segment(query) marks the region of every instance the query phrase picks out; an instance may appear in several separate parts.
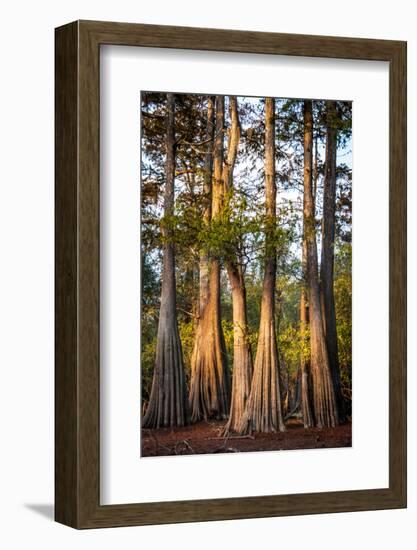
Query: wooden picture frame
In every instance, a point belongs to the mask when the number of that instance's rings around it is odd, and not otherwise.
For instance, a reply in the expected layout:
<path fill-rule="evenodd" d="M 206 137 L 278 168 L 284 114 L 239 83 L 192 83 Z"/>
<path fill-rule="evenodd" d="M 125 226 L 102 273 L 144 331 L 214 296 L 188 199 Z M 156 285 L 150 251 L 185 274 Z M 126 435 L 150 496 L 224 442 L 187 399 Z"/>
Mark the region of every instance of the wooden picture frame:
<path fill-rule="evenodd" d="M 77 21 L 56 29 L 56 331 L 55 480 L 56 484 L 55 521 L 77 528 L 91 528 L 276 516 L 401 508 L 406 506 L 406 42 L 330 37 L 85 21 Z M 389 156 L 389 446 L 389 488 L 303 494 L 115 505 L 100 505 L 99 486 L 100 405 L 99 308 L 99 65 L 100 46 L 106 44 L 314 57 L 385 61 L 389 63 Z"/>

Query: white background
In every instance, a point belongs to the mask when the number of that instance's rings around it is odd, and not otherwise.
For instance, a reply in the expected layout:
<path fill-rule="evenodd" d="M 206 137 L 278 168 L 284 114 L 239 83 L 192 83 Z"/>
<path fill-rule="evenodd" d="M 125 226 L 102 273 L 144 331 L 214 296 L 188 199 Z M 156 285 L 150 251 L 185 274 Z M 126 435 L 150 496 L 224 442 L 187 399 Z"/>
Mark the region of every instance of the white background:
<path fill-rule="evenodd" d="M 417 361 L 417 205 L 415 152 L 417 148 L 417 41 L 413 1 L 375 2 L 352 1 L 343 5 L 340 13 L 332 0 L 300 1 L 296 4 L 259 0 L 253 2 L 213 0 L 208 4 L 163 0 L 150 4 L 124 1 L 75 0 L 52 3 L 17 1 L 2 4 L 0 113 L 1 143 L 0 179 L 2 190 L 0 205 L 1 264 L 0 277 L 0 345 L 2 376 L 0 387 L 0 455 L 1 519 L 0 543 L 7 549 L 31 547 L 52 549 L 97 548 L 158 548 L 168 545 L 172 548 L 227 548 L 228 544 L 245 549 L 282 544 L 324 550 L 362 548 L 366 545 L 381 549 L 400 548 L 415 549 L 417 537 L 417 378 L 415 368 Z M 51 522 L 53 495 L 53 81 L 53 27 L 80 18 L 290 32 L 409 40 L 409 117 L 408 121 L 409 157 L 409 509 L 404 510 L 167 526 L 77 532 Z"/>
<path fill-rule="evenodd" d="M 101 49 L 101 178 L 100 182 L 101 264 L 101 329 L 101 500 L 103 504 L 235 497 L 325 491 L 383 488 L 388 486 L 388 121 L 388 63 L 217 53 L 107 46 Z M 353 448 L 170 457 L 139 459 L 140 353 L 140 327 L 139 208 L 139 134 L 140 90 L 164 90 L 183 92 L 223 93 L 262 96 L 333 98 L 353 100 Z M 377 213 L 369 230 L 370 204 Z M 241 472 L 257 472 L 242 483 Z M 201 472 L 216 471 L 214 476 L 201 476 Z M 374 419 L 371 425 L 368 418 L 371 409 Z"/>

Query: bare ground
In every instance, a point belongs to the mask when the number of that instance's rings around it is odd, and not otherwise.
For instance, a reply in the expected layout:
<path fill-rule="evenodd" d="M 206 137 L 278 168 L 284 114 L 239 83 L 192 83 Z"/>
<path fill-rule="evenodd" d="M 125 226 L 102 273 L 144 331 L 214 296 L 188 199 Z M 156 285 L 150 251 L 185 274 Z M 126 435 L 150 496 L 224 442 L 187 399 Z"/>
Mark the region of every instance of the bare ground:
<path fill-rule="evenodd" d="M 351 422 L 334 428 L 317 429 L 319 428 L 304 429 L 300 420 L 292 419 L 287 422 L 287 431 L 283 433 L 254 433 L 249 436 L 240 436 L 232 435 L 226 438 L 221 436 L 226 421 L 201 422 L 181 428 L 167 428 L 152 430 L 142 429 L 142 457 L 159 456 L 221 453 L 302 449 L 323 448 L 348 447 L 352 446 Z"/>

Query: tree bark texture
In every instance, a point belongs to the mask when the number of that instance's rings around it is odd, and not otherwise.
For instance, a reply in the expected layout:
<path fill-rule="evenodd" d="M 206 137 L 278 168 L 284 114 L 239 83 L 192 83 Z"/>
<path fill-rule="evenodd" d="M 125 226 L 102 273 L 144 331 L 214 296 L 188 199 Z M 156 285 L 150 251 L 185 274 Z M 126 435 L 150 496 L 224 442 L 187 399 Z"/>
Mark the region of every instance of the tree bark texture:
<path fill-rule="evenodd" d="M 238 431 L 243 434 L 253 431 L 267 432 L 284 431 L 285 427 L 282 411 L 278 356 L 275 321 L 276 249 L 274 243 L 274 234 L 276 226 L 276 198 L 275 163 L 275 99 L 266 97 L 265 108 L 265 183 L 266 205 L 265 254 L 265 265 L 263 285 L 258 343 L 250 394 L 246 406 Z"/>
<path fill-rule="evenodd" d="M 162 223 L 163 249 L 163 264 L 161 297 L 154 373 L 149 403 L 143 419 L 143 428 L 152 428 L 182 426 L 189 422 L 189 408 L 183 363 L 182 348 L 178 328 L 176 309 L 175 253 L 169 221 L 174 211 L 175 149 L 175 102 L 174 95 L 170 93 L 167 96 L 166 135 L 166 176 L 164 196 L 164 215 L 166 223 Z"/>
<path fill-rule="evenodd" d="M 339 420 L 344 421 L 344 401 L 341 390 L 340 372 L 336 323 L 334 288 L 334 261 L 335 227 L 336 187 L 336 172 L 337 130 L 335 126 L 336 110 L 336 102 L 327 100 L 326 105 L 327 120 L 326 125 L 326 151 L 323 202 L 322 242 L 320 276 L 320 284 L 322 312 L 331 372 L 334 385 L 334 389 L 339 411 Z"/>
<path fill-rule="evenodd" d="M 312 101 L 307 99 L 304 103 L 304 206 L 303 210 L 304 232 L 304 238 L 306 242 L 306 260 L 307 288 L 309 308 L 310 324 L 311 368 L 313 387 L 313 399 L 315 420 L 318 427 L 336 426 L 339 422 L 337 405 L 334 390 L 328 354 L 321 308 L 318 274 L 318 264 L 315 219 L 315 206 L 313 197 L 312 172 L 313 119 L 312 114 Z"/>

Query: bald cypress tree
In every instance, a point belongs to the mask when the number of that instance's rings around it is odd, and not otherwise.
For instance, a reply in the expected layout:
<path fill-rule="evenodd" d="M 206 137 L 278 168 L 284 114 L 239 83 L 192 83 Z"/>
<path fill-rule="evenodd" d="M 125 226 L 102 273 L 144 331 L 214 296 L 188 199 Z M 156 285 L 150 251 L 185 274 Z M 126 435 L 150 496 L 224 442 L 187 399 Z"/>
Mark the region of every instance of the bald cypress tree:
<path fill-rule="evenodd" d="M 143 428 L 155 428 L 169 426 L 183 426 L 189 421 L 189 409 L 186 389 L 181 342 L 179 335 L 176 311 L 175 255 L 172 231 L 170 227 L 170 219 L 173 215 L 175 192 L 174 188 L 175 172 L 175 99 L 173 93 L 167 93 L 166 120 L 166 154 L 164 204 L 164 219 L 162 224 L 163 252 L 162 284 L 154 374 L 148 407 L 143 418 Z"/>
<path fill-rule="evenodd" d="M 200 315 L 191 362 L 190 400 L 192 421 L 211 418 L 224 419 L 228 416 L 230 404 L 230 382 L 224 338 L 221 323 L 220 298 L 220 258 L 210 254 L 208 258 L 208 273 L 207 298 L 204 307 L 200 309 Z M 223 148 L 224 114 L 224 96 L 216 96 L 215 105 L 215 132 L 213 158 L 214 171 L 211 189 L 211 222 L 217 223 L 221 216 L 224 198 L 224 187 L 222 170 Z"/>
<path fill-rule="evenodd" d="M 226 432 L 238 430 L 249 394 L 253 368 L 251 349 L 248 334 L 248 326 L 245 281 L 241 262 L 239 257 L 236 243 L 231 243 L 232 250 L 226 254 L 225 263 L 232 295 L 233 335 L 233 371 L 231 401 L 229 419 L 225 429 Z M 237 98 L 229 96 L 230 124 L 228 143 L 226 159 L 223 163 L 223 179 L 226 198 L 225 204 L 233 197 L 234 190 L 233 175 L 238 149 L 240 137 L 240 127 Z M 220 156 L 216 158 L 216 163 L 221 161 Z"/>
<path fill-rule="evenodd" d="M 306 249 L 306 283 L 309 307 L 310 342 L 311 352 L 310 358 L 313 387 L 313 400 L 315 421 L 318 427 L 336 426 L 339 422 L 338 412 L 331 373 L 320 300 L 320 294 L 318 274 L 318 261 L 316 235 L 315 204 L 313 193 L 312 162 L 313 134 L 313 125 L 312 104 L 311 100 L 304 100 L 304 206 L 303 211 L 304 237 Z"/>
<path fill-rule="evenodd" d="M 344 401 L 341 390 L 340 372 L 336 323 L 334 288 L 334 262 L 335 228 L 336 188 L 336 173 L 337 161 L 336 157 L 337 147 L 337 110 L 335 101 L 326 101 L 326 138 L 325 171 L 323 197 L 322 247 L 321 251 L 320 280 L 321 299 L 323 320 L 330 365 L 336 398 L 338 406 L 340 420 L 344 421 L 345 411 Z"/>
<path fill-rule="evenodd" d="M 275 99 L 266 97 L 265 104 L 265 251 L 264 271 L 258 343 L 250 394 L 247 402 L 245 411 L 239 426 L 239 433 L 247 433 L 253 430 L 262 432 L 285 431 L 285 427 L 282 411 L 277 343 L 275 321 L 276 250 L 274 240 L 276 225 L 276 183 L 275 160 Z"/>

